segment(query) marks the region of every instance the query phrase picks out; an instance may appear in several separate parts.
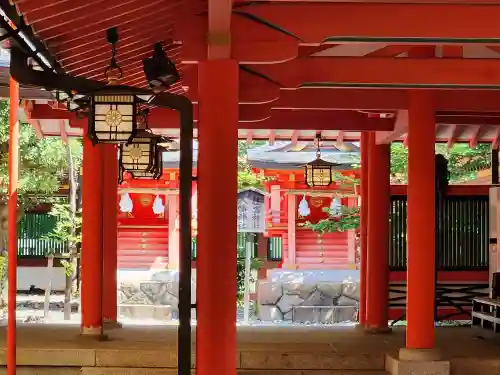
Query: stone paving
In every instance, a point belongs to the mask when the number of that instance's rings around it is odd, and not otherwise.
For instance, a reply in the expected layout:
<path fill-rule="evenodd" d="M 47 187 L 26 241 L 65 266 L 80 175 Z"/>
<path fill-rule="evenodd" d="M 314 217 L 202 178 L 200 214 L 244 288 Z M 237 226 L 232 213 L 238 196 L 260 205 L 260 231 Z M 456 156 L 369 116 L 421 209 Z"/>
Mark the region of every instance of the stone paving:
<path fill-rule="evenodd" d="M 238 327 L 238 337 L 237 362 L 240 375 L 368 375 L 383 374 L 385 354 L 393 352 L 404 345 L 404 329 L 397 329 L 391 334 L 379 336 L 366 334 L 361 330 L 350 327 Z M 97 341 L 93 339 L 78 337 L 78 326 L 20 324 L 18 331 L 18 363 L 25 374 L 70 374 L 79 372 L 90 375 L 159 375 L 174 374 L 176 363 L 176 327 L 160 326 L 126 326 L 122 329 L 109 331 L 109 341 Z M 437 343 L 446 358 L 451 359 L 452 375 L 500 375 L 500 339 L 475 333 L 469 328 L 439 328 L 437 332 Z M 0 348 L 5 348 L 6 330 L 0 327 Z M 0 349 L 0 365 L 5 362 L 5 349 Z"/>

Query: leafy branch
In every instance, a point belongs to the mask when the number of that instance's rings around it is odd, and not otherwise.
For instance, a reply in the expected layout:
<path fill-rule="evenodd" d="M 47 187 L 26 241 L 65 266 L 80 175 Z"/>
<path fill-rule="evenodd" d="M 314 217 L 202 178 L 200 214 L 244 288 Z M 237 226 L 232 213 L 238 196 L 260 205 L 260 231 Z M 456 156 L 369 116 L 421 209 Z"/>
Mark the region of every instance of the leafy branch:
<path fill-rule="evenodd" d="M 306 221 L 303 225 L 304 227 L 320 233 L 342 232 L 359 228 L 360 224 L 360 211 L 359 207 L 340 206 L 340 209 L 334 212 L 328 207 L 323 208 L 323 212 L 330 214 L 328 218 L 320 220 L 316 223 L 311 223 L 310 221 Z"/>

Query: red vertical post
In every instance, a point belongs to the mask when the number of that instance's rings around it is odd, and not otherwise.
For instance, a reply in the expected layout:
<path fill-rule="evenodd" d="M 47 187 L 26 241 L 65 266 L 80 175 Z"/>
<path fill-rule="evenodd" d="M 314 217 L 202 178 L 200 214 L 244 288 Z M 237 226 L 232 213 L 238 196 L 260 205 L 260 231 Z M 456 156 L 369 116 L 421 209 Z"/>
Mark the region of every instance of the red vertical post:
<path fill-rule="evenodd" d="M 118 213 L 117 194 L 117 180 L 118 172 L 117 149 L 115 145 L 109 144 L 100 146 L 103 148 L 103 166 L 104 170 L 103 177 L 103 220 L 102 224 L 103 246 L 103 272 L 104 276 L 103 283 L 103 321 L 112 327 L 117 325 L 117 217 Z"/>
<path fill-rule="evenodd" d="M 415 90 L 410 97 L 408 147 L 409 152 L 408 161 L 408 242 L 407 265 L 407 324 L 406 347 L 410 349 L 430 349 L 434 347 L 435 262 L 435 181 L 434 175 L 435 141 L 435 113 L 430 93 Z"/>
<path fill-rule="evenodd" d="M 361 167 L 360 192 L 361 196 L 360 215 L 360 293 L 359 316 L 359 324 L 364 326 L 366 322 L 366 285 L 367 281 L 366 277 L 367 269 L 367 236 L 368 202 L 368 152 L 369 132 L 363 132 L 361 136 Z"/>
<path fill-rule="evenodd" d="M 375 140 L 375 133 L 371 133 L 369 137 L 369 148 L 368 189 L 368 231 L 367 236 L 368 240 L 367 259 L 367 292 L 366 328 L 373 332 L 380 332 L 387 331 L 388 325 L 388 301 L 389 267 L 388 261 L 389 255 L 389 224 L 390 202 L 390 144 L 376 145 Z"/>
<path fill-rule="evenodd" d="M 11 76 L 10 81 L 10 101 L 9 124 L 9 151 L 8 160 L 9 182 L 8 215 L 8 316 L 7 339 L 7 371 L 8 375 L 16 375 L 16 305 L 17 283 L 17 247 L 18 238 L 17 234 L 18 204 L 19 157 L 19 124 L 18 120 L 19 104 L 19 85 Z"/>
<path fill-rule="evenodd" d="M 197 375 L 236 375 L 236 266 L 237 258 L 235 249 L 237 233 L 236 221 L 237 211 L 237 152 L 238 130 L 238 62 L 234 60 L 212 60 L 200 62 L 198 72 L 199 124 L 198 193 L 198 234 L 199 244 L 197 258 L 197 308 L 196 359 Z"/>
<path fill-rule="evenodd" d="M 92 335 L 99 336 L 102 332 L 102 287 L 103 273 L 102 210 L 103 195 L 102 144 L 94 146 L 85 134 L 83 140 L 82 213 L 82 240 L 81 263 L 81 311 L 82 315 L 81 330 L 82 335 Z"/>

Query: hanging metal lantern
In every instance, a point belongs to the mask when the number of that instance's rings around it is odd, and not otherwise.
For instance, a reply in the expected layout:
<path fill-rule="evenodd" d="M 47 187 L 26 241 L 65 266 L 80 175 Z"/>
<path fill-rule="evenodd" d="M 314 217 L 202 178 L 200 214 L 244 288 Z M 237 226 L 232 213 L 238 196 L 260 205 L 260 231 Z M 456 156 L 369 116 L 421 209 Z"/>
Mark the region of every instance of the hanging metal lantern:
<path fill-rule="evenodd" d="M 88 134 L 93 143 L 108 143 L 121 144 L 129 142 L 135 137 L 137 131 L 136 114 L 136 106 L 138 103 L 136 96 L 125 92 L 115 92 L 108 90 L 104 90 L 93 94 L 91 98 Z"/>
<path fill-rule="evenodd" d="M 101 143 L 108 143 L 119 144 L 128 143 L 132 141 L 136 134 L 138 126 L 138 122 L 141 118 L 142 111 L 140 111 L 139 105 L 152 96 L 150 96 L 146 99 L 138 97 L 126 87 L 112 86 L 123 77 L 123 72 L 116 59 L 116 49 L 119 38 L 117 28 L 112 28 L 107 31 L 107 39 L 112 48 L 112 54 L 109 66 L 104 71 L 104 76 L 108 82 L 109 86 L 93 93 L 90 97 L 90 102 L 86 101 L 89 108 L 89 120 L 88 135 L 94 144 Z"/>
<path fill-rule="evenodd" d="M 332 184 L 333 180 L 333 172 L 334 168 L 340 164 L 331 163 L 321 159 L 320 144 L 320 137 L 318 134 L 317 139 L 317 146 L 316 159 L 310 162 L 305 165 L 305 176 L 306 184 L 310 187 L 326 187 Z"/>
<path fill-rule="evenodd" d="M 315 160 L 305 165 L 305 170 L 306 184 L 310 187 L 326 187 L 332 184 L 333 180 L 333 168 L 336 164 L 325 161 L 318 156 Z"/>
<path fill-rule="evenodd" d="M 120 155 L 120 163 L 126 171 L 133 173 L 137 171 L 148 171 L 153 169 L 155 160 L 154 161 L 155 146 L 158 141 L 152 133 L 146 130 L 139 130 L 131 143 L 128 143 L 121 146 Z"/>
<path fill-rule="evenodd" d="M 119 150 L 119 173 L 118 180 L 120 184 L 123 180 L 124 171 L 130 173 L 134 179 L 158 179 L 162 176 L 163 166 L 162 154 L 164 149 L 161 145 L 171 141 L 143 130 L 138 132 L 138 136 L 130 144 L 120 145 Z"/>

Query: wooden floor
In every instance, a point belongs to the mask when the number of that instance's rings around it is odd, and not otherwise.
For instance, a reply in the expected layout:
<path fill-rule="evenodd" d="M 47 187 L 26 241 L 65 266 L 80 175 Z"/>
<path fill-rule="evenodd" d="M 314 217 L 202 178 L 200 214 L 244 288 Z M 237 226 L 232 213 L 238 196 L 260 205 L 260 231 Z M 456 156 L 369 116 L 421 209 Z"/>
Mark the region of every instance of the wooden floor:
<path fill-rule="evenodd" d="M 372 374 L 383 373 L 385 353 L 394 353 L 404 345 L 404 329 L 395 329 L 392 334 L 370 335 L 352 327 L 306 327 L 238 327 L 237 365 L 241 372 L 270 371 L 274 374 L 307 373 L 322 370 L 329 370 L 328 374 Z M 112 374 L 130 374 L 134 372 L 121 372 L 116 369 L 146 368 L 169 369 L 173 373 L 176 366 L 176 326 L 128 326 L 108 332 L 109 341 L 102 341 L 79 337 L 79 327 L 63 325 L 22 324 L 18 326 L 18 364 L 26 367 L 41 366 L 36 373 L 41 375 L 40 368 L 47 368 L 48 373 L 54 374 L 54 368 L 65 369 L 65 374 L 70 373 L 69 368 L 75 371 L 85 369 L 87 374 L 108 374 L 108 370 L 113 369 Z M 437 344 L 445 358 L 452 360 L 453 375 L 489 375 L 500 374 L 500 339 L 488 336 L 468 328 L 453 328 L 437 328 Z M 5 364 L 6 328 L 0 328 L 0 335 L 0 364 Z M 168 374 L 163 372 L 146 372 L 150 374 Z"/>

